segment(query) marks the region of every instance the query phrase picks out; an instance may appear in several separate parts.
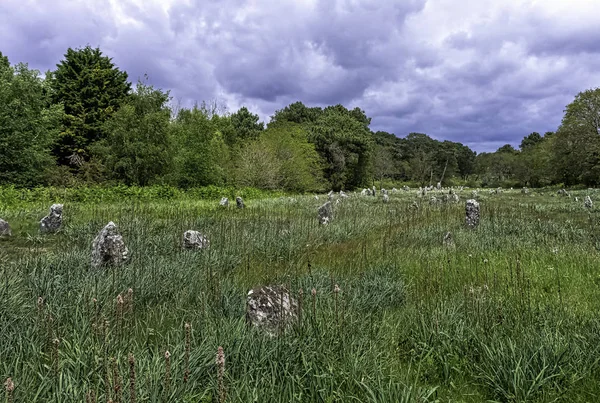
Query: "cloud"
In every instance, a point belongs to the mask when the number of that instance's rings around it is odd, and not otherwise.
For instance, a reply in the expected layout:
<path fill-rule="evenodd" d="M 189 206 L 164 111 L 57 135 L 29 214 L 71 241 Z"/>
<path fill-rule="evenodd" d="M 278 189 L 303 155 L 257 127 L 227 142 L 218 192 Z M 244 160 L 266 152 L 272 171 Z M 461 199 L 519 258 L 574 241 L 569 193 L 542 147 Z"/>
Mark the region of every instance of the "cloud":
<path fill-rule="evenodd" d="M 386 130 L 402 137 L 411 132 L 424 132 L 436 138 L 460 141 L 479 151 L 490 151 L 506 143 L 518 145 L 523 137 L 533 131 L 543 132 L 557 129 L 565 107 L 580 91 L 600 85 L 600 44 L 597 33 L 595 0 L 565 1 L 535 0 L 500 2 L 492 0 L 467 0 L 458 4 L 453 0 L 370 1 L 366 0 L 210 0 L 199 2 L 188 0 L 102 0 L 91 2 L 80 0 L 3 0 L 0 4 L 0 49 L 13 63 L 23 61 L 40 70 L 54 69 L 68 47 L 99 46 L 134 81 L 148 73 L 152 84 L 171 91 L 171 95 L 184 105 L 219 98 L 233 111 L 244 104 L 266 120 L 276 110 L 298 100 L 310 105 L 323 106 L 340 103 L 350 107 L 362 107 L 372 119 L 372 130 Z"/>

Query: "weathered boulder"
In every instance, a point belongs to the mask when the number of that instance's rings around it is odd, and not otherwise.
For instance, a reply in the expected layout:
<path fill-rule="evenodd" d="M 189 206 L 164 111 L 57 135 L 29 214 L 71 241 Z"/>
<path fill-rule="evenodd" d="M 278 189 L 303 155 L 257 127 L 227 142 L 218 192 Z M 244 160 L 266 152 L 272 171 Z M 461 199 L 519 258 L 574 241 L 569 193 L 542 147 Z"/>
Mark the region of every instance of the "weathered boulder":
<path fill-rule="evenodd" d="M 201 233 L 197 231 L 191 230 L 186 230 L 183 235 L 183 249 L 204 249 L 209 247 L 210 243 L 208 238 Z"/>
<path fill-rule="evenodd" d="M 329 223 L 333 218 L 333 209 L 330 201 L 327 202 L 318 208 L 318 215 L 319 223 L 325 225 Z"/>
<path fill-rule="evenodd" d="M 370 193 L 371 192 L 367 189 L 365 188 L 361 191 L 361 195 L 366 196 L 368 196 Z"/>
<path fill-rule="evenodd" d="M 242 209 L 246 207 L 245 206 L 244 202 L 242 198 L 238 196 L 237 198 L 236 196 L 236 205 L 238 209 Z"/>
<path fill-rule="evenodd" d="M 339 195 L 342 198 L 347 198 L 348 196 L 344 191 L 340 190 Z"/>
<path fill-rule="evenodd" d="M 409 188 L 406 184 L 404 187 L 403 185 L 403 190 L 408 192 L 409 190 L 410 192 L 410 186 Z"/>
<path fill-rule="evenodd" d="M 437 190 L 441 190 L 441 182 L 437 182 L 436 187 Z"/>
<path fill-rule="evenodd" d="M 296 300 L 292 297 L 287 289 L 281 285 L 264 286 L 250 290 L 247 296 L 246 319 L 247 323 L 260 329 L 265 331 L 268 335 L 274 336 L 280 331 L 282 331 L 297 318 L 298 305 Z"/>
<path fill-rule="evenodd" d="M 528 194 L 529 192 L 529 191 L 527 187 L 523 187 L 521 190 L 521 193 L 524 194 Z"/>
<path fill-rule="evenodd" d="M 383 196 L 383 201 L 384 203 L 388 203 L 389 201 L 389 195 L 386 193 L 384 193 Z"/>
<path fill-rule="evenodd" d="M 224 207 L 228 207 L 229 205 L 229 199 L 226 197 L 222 197 L 222 200 L 221 198 L 219 205 L 220 203 L 220 206 Z"/>
<path fill-rule="evenodd" d="M 588 196 L 586 196 L 584 200 L 584 204 L 586 208 L 591 209 L 593 207 L 593 203 L 591 198 L 588 194 Z"/>
<path fill-rule="evenodd" d="M 43 233 L 53 233 L 57 232 L 60 228 L 62 224 L 62 220 L 63 204 L 53 204 L 50 208 L 49 214 L 40 220 L 40 231 Z"/>
<path fill-rule="evenodd" d="M 372 188 L 372 196 L 376 196 L 376 188 L 374 185 Z"/>
<path fill-rule="evenodd" d="M 479 225 L 480 217 L 480 205 L 476 200 L 470 199 L 466 201 L 466 217 L 465 215 L 466 225 L 470 228 L 475 228 Z"/>
<path fill-rule="evenodd" d="M 103 228 L 94 240 L 92 244 L 92 267 L 98 268 L 104 266 L 118 266 L 125 262 L 128 258 L 128 249 L 125 244 L 122 237 L 118 231 L 117 226 L 111 221 Z"/>
<path fill-rule="evenodd" d="M 391 188 L 393 189 L 391 190 L 393 194 L 399 193 L 398 192 L 398 190 L 394 187 L 395 188 Z"/>
<path fill-rule="evenodd" d="M 2 219 L 0 219 L 0 236 L 10 236 L 12 235 L 11 228 L 8 222 Z"/>

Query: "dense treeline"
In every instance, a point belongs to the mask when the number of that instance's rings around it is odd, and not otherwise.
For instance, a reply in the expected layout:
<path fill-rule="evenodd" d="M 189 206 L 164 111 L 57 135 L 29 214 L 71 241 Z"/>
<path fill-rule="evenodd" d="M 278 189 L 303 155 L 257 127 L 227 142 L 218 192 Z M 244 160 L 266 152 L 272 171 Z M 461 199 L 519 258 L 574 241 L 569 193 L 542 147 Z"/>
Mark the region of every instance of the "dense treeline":
<path fill-rule="evenodd" d="M 298 101 L 276 111 L 266 125 L 245 106 L 231 114 L 218 104 L 204 102 L 191 108 L 173 107 L 169 92 L 149 85 L 147 79 L 132 86 L 127 75 L 98 49 L 89 47 L 69 49 L 55 69 L 43 75 L 21 63 L 12 66 L 0 52 L 0 183 L 24 187 L 43 185 L 68 186 L 109 183 L 141 186 L 163 184 L 186 188 L 212 185 L 250 187 L 304 192 L 330 189 L 351 189 L 376 183 L 405 182 L 421 185 L 441 182 L 445 185 L 461 184 L 492 186 L 543 186 L 557 183 L 595 185 L 600 181 L 600 90 L 589 90 L 579 94 L 567 108 L 562 124 L 556 133 L 532 133 L 524 138 L 518 151 L 508 144 L 495 152 L 477 154 L 464 144 L 448 141 L 438 141 L 423 133 L 411 133 L 403 138 L 382 131 L 374 132 L 370 129 L 371 120 L 360 108 L 348 109 L 344 106 L 310 107 Z"/>

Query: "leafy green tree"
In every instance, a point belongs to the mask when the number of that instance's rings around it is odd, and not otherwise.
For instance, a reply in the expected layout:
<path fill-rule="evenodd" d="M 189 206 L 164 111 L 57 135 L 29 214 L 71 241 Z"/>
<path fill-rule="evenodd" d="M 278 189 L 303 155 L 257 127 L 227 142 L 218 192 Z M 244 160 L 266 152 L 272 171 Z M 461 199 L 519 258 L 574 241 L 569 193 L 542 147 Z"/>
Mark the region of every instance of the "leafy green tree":
<path fill-rule="evenodd" d="M 583 91 L 578 94 L 573 102 L 568 105 L 564 116 L 553 143 L 553 165 L 555 166 L 558 180 L 568 185 L 579 183 L 590 185 L 600 184 L 600 88 Z"/>
<path fill-rule="evenodd" d="M 372 160 L 372 153 L 374 142 L 370 131 L 363 121 L 357 119 L 348 110 L 342 110 L 338 107 L 327 108 L 323 113 L 310 127 L 310 139 L 315 145 L 317 150 L 326 163 L 324 173 L 334 190 L 351 189 L 368 184 Z"/>
<path fill-rule="evenodd" d="M 269 125 L 279 123 L 283 121 L 291 122 L 301 124 L 312 124 L 322 115 L 323 111 L 320 107 L 307 107 L 301 102 L 295 102 L 280 110 L 277 110 L 271 118 Z"/>
<path fill-rule="evenodd" d="M 191 109 L 181 109 L 172 125 L 175 153 L 175 175 L 174 182 L 179 186 L 184 188 L 211 185 L 221 185 L 225 183 L 228 175 L 229 155 L 229 149 L 225 143 L 223 131 L 230 127 L 230 121 L 228 117 L 223 117 L 216 114 L 210 114 L 204 109 L 196 106 Z"/>
<path fill-rule="evenodd" d="M 26 64 L 18 64 L 14 67 L 10 65 L 8 59 L 0 53 L 0 183 L 21 186 L 33 186 L 43 183 L 46 173 L 56 164 L 50 153 L 50 147 L 58 134 L 62 109 L 59 105 L 49 105 L 48 93 L 45 82 L 41 79 L 38 71 L 29 69 Z"/>
<path fill-rule="evenodd" d="M 244 186 L 251 186 L 268 189 L 278 188 L 300 192 L 322 190 L 324 186 L 321 168 L 321 161 L 314 145 L 308 141 L 308 131 L 301 125 L 285 121 L 272 125 L 270 125 L 258 139 L 246 143 L 240 151 L 237 160 L 237 184 Z"/>
<path fill-rule="evenodd" d="M 521 143 L 520 142 L 520 147 L 521 151 L 523 151 L 527 149 L 535 146 L 539 143 L 543 141 L 545 139 L 537 132 L 533 132 L 528 135 L 529 136 L 524 137 Z"/>
<path fill-rule="evenodd" d="M 115 113 L 126 99 L 131 90 L 131 85 L 128 81 L 127 73 L 119 70 L 113 63 L 111 59 L 103 55 L 99 48 L 86 47 L 79 49 L 69 48 L 55 71 L 49 74 L 49 78 L 53 103 L 62 103 L 65 112 L 63 123 L 63 127 L 55 147 L 54 152 L 58 159 L 59 163 L 66 165 L 75 161 L 89 158 L 88 147 L 95 142 L 104 139 L 106 135 L 104 123 Z"/>
<path fill-rule="evenodd" d="M 101 158 L 113 178 L 129 185 L 138 185 L 142 186 L 160 182 L 172 167 L 172 145 L 169 127 L 170 123 L 169 94 L 148 85 L 138 82 L 135 90 L 126 103 L 106 121 L 104 128 L 108 136 L 91 149 Z"/>
<path fill-rule="evenodd" d="M 233 138 L 227 140 L 230 145 L 232 145 L 238 141 L 242 141 L 250 139 L 256 139 L 264 129 L 264 123 L 259 121 L 259 116 L 250 112 L 246 107 L 242 107 L 235 113 L 230 116 L 231 124 L 233 131 Z"/>

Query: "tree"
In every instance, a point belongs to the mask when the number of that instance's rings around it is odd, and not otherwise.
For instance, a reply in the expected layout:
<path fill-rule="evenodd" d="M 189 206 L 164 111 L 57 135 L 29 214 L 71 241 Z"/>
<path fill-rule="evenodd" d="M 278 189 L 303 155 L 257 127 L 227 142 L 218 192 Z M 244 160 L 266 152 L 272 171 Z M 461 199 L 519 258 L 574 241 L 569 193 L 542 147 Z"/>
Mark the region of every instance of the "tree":
<path fill-rule="evenodd" d="M 580 92 L 575 98 L 573 102 L 567 105 L 564 116 L 553 143 L 553 164 L 556 169 L 558 180 L 570 185 L 581 183 L 592 185 L 600 184 L 600 87 Z"/>
<path fill-rule="evenodd" d="M 49 74 L 49 78 L 53 102 L 63 104 L 65 113 L 62 130 L 53 152 L 58 158 L 59 163 L 67 165 L 75 159 L 89 159 L 89 146 L 95 142 L 104 139 L 106 135 L 104 123 L 115 113 L 126 99 L 131 90 L 131 85 L 128 81 L 127 73 L 121 71 L 113 64 L 112 59 L 103 55 L 99 48 L 86 47 L 79 49 L 69 48 L 55 71 Z"/>
<path fill-rule="evenodd" d="M 235 113 L 230 116 L 234 136 L 232 139 L 228 139 L 228 143 L 231 145 L 240 140 L 256 139 L 264 129 L 264 123 L 259 121 L 259 116 L 250 112 L 246 107 L 242 107 Z"/>
<path fill-rule="evenodd" d="M 169 94 L 138 81 L 135 91 L 128 100 L 105 124 L 104 129 L 108 136 L 91 149 L 98 154 L 114 178 L 123 182 L 128 185 L 138 185 L 143 186 L 159 182 L 163 176 L 169 172 L 172 165 L 171 141 L 169 127 L 170 121 Z"/>
<path fill-rule="evenodd" d="M 230 118 L 222 117 L 217 114 L 210 114 L 203 108 L 195 106 L 191 109 L 183 109 L 179 111 L 175 120 L 172 124 L 172 129 L 175 151 L 175 176 L 173 180 L 178 186 L 186 188 L 210 185 L 223 185 L 227 179 L 229 158 L 229 150 L 225 143 L 223 131 L 230 127 Z"/>
<path fill-rule="evenodd" d="M 537 132 L 533 132 L 528 135 L 528 136 L 524 137 L 519 147 L 522 151 L 535 146 L 539 143 L 545 139 Z"/>
<path fill-rule="evenodd" d="M 33 186 L 43 183 L 46 173 L 56 164 L 50 153 L 50 148 L 57 135 L 62 111 L 60 105 L 49 105 L 48 93 L 45 82 L 41 79 L 38 71 L 29 69 L 26 64 L 18 64 L 14 67 L 10 66 L 8 59 L 0 53 L 0 184 L 14 184 L 18 186 Z"/>

